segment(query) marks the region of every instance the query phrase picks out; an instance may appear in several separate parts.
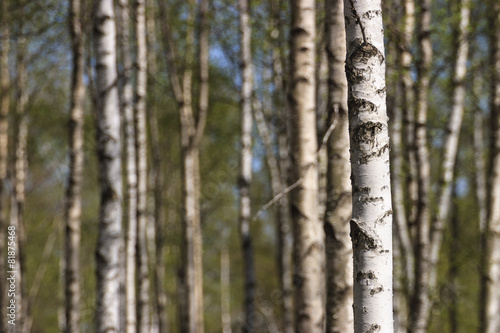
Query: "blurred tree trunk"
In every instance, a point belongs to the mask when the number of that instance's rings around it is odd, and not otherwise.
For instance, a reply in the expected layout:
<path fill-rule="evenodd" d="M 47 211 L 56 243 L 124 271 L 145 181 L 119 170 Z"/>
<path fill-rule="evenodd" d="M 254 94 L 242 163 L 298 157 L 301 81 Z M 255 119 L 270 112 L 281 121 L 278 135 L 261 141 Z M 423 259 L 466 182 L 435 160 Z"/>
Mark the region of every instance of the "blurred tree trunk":
<path fill-rule="evenodd" d="M 120 79 L 120 83 L 121 89 L 119 98 L 123 117 L 123 125 L 125 128 L 125 160 L 127 191 L 126 190 L 127 224 L 125 251 L 125 299 L 125 329 L 126 333 L 135 333 L 137 322 L 136 297 L 136 254 L 137 232 L 137 174 L 135 137 L 136 137 L 134 122 L 132 72 L 132 63 L 130 41 L 130 17 L 129 4 L 128 0 L 120 0 L 118 4 L 118 19 L 119 25 L 118 42 L 123 68 Z"/>
<path fill-rule="evenodd" d="M 9 126 L 8 119 L 10 104 L 10 85 L 9 60 L 10 38 L 10 31 L 8 22 L 7 7 L 7 1 L 3 1 L 0 8 L 0 32 L 3 37 L 0 46 L 0 139 L 0 249 L 1 253 L 5 253 L 6 229 L 7 223 L 8 201 L 7 188 L 6 184 L 7 180 L 8 152 L 8 144 Z M 6 306 L 7 308 L 6 297 L 6 284 L 4 278 L 0 283 L 0 317 L 0 331 L 6 332 L 7 328 L 6 325 L 7 317 Z M 5 261 L 0 259 L 0 270 L 5 272 Z"/>
<path fill-rule="evenodd" d="M 239 0 L 239 19 L 242 80 L 240 95 L 241 117 L 241 130 L 240 173 L 238 182 L 240 199 L 239 206 L 240 237 L 241 237 L 244 266 L 245 290 L 244 302 L 245 316 L 245 321 L 243 327 L 243 332 L 252 333 L 255 328 L 251 318 L 255 315 L 255 274 L 253 258 L 254 257 L 252 243 L 250 223 L 251 215 L 251 208 L 250 187 L 252 179 L 252 106 L 253 84 L 253 66 L 251 54 L 251 31 L 248 0 Z"/>
<path fill-rule="evenodd" d="M 94 40 L 96 53 L 97 115 L 97 147 L 100 173 L 101 201 L 96 259 L 97 291 L 96 302 L 96 331 L 100 333 L 121 332 L 120 323 L 119 285 L 120 269 L 120 254 L 122 231 L 121 225 L 122 213 L 121 203 L 122 199 L 120 119 L 117 89 L 115 20 L 112 0 L 98 0 L 94 8 Z"/>
<path fill-rule="evenodd" d="M 162 147 L 160 143 L 160 137 L 158 125 L 158 113 L 155 101 L 155 86 L 157 71 L 157 61 L 155 52 L 148 52 L 148 70 L 149 74 L 148 89 L 153 95 L 153 104 L 148 107 L 151 137 L 152 170 L 154 206 L 155 236 L 155 260 L 154 279 L 155 283 L 154 290 L 155 305 L 158 318 L 159 333 L 164 333 L 168 332 L 168 320 L 166 311 L 167 301 L 167 295 L 165 291 L 165 257 L 164 253 L 165 239 L 165 214 L 163 197 L 164 185 L 164 178 L 162 170 L 163 161 L 162 156 Z M 154 5 L 154 1 L 150 0 L 147 3 L 147 26 L 148 50 L 154 50 L 157 42 L 156 37 L 156 31 Z"/>
<path fill-rule="evenodd" d="M 353 207 L 351 225 L 351 233 L 354 255 L 354 333 L 377 332 L 393 332 L 392 275 L 392 213 L 389 161 L 389 138 L 386 109 L 385 61 L 382 22 L 381 2 L 345 0 L 346 24 L 347 53 L 346 70 L 349 87 L 348 96 L 353 198 Z"/>
<path fill-rule="evenodd" d="M 194 55 L 194 12 L 195 4 L 191 0 L 189 4 L 190 8 L 187 23 L 185 62 L 182 84 L 176 66 L 177 57 L 172 34 L 168 20 L 166 5 L 160 1 L 161 20 L 167 64 L 171 84 L 179 110 L 181 126 L 181 151 L 183 170 L 184 212 L 183 235 L 183 271 L 180 275 L 182 288 L 186 290 L 186 295 L 180 297 L 187 301 L 185 308 L 181 311 L 186 317 L 181 324 L 183 332 L 204 333 L 203 301 L 202 237 L 199 204 L 200 187 L 199 162 L 199 148 L 205 127 L 208 108 L 208 80 L 209 76 L 208 57 L 208 4 L 205 0 L 200 3 L 201 18 L 200 22 L 199 49 L 200 79 L 198 122 L 194 120 L 192 101 L 192 82 Z"/>
<path fill-rule="evenodd" d="M 26 299 L 26 282 L 24 273 L 26 272 L 25 252 L 25 231 L 24 220 L 25 190 L 26 174 L 28 166 L 27 161 L 28 116 L 26 107 L 28 102 L 27 82 L 28 78 L 27 74 L 26 63 L 27 42 L 25 37 L 22 35 L 18 38 L 17 47 L 17 88 L 16 109 L 17 123 L 15 135 L 16 137 L 15 142 L 14 195 L 14 205 L 17 207 L 13 209 L 15 215 L 11 225 L 15 225 L 18 239 L 16 244 L 19 258 L 16 262 L 18 265 L 16 281 L 16 302 L 19 307 L 16 316 L 19 332 L 24 331 L 28 315 Z M 23 30 L 21 25 L 20 31 Z"/>
<path fill-rule="evenodd" d="M 490 65 L 493 73 L 491 87 L 491 126 L 492 124 L 490 159 L 489 190 L 488 215 L 486 237 L 486 253 L 483 254 L 486 258 L 486 265 L 483 280 L 483 311 L 481 324 L 483 333 L 492 333 L 500 331 L 500 318 L 498 314 L 500 311 L 500 280 L 499 276 L 500 268 L 500 36 L 497 32 L 500 27 L 500 3 L 497 1 L 489 1 L 490 23 L 489 29 L 490 35 L 491 58 Z"/>
<path fill-rule="evenodd" d="M 295 267 L 294 278 L 296 284 L 295 325 L 297 333 L 306 333 L 323 332 L 325 315 L 323 296 L 325 289 L 324 273 L 325 267 L 324 231 L 318 216 L 318 174 L 315 91 L 315 40 L 316 36 L 315 21 L 315 0 L 292 0 L 291 5 L 291 12 L 292 18 L 290 36 L 290 86 L 288 90 L 289 111 L 290 147 L 293 179 L 299 182 L 297 186 L 291 193 L 291 214 L 294 225 L 294 263 Z"/>
<path fill-rule="evenodd" d="M 222 250 L 220 259 L 221 263 L 220 284 L 221 282 L 221 313 L 222 333 L 232 333 L 231 324 L 230 298 L 230 256 L 228 250 Z"/>
<path fill-rule="evenodd" d="M 84 34 L 82 24 L 81 0 L 72 0 L 69 8 L 70 31 L 72 43 L 73 67 L 71 93 L 71 102 L 69 126 L 70 158 L 69 164 L 70 173 L 67 186 L 65 220 L 66 218 L 65 277 L 66 316 L 65 333 L 79 333 L 80 315 L 80 249 L 81 199 L 81 193 L 84 157 L 83 146 L 83 123 L 85 88 L 83 80 L 84 64 Z"/>
<path fill-rule="evenodd" d="M 418 39 L 420 58 L 417 64 L 417 72 L 418 76 L 416 101 L 417 111 L 415 126 L 415 136 L 418 188 L 418 200 L 416 218 L 416 230 L 415 279 L 410 311 L 411 315 L 409 327 L 413 333 L 424 333 L 427 328 L 427 315 L 431 306 L 429 297 L 430 265 L 430 209 L 429 205 L 430 179 L 430 169 L 429 154 L 427 144 L 427 121 L 428 95 L 432 57 L 432 47 L 430 38 L 431 20 L 431 8 L 432 0 L 420 0 L 420 7 Z"/>
<path fill-rule="evenodd" d="M 328 114 L 327 127 L 335 126 L 327 144 L 328 163 L 327 174 L 327 192 L 326 213 L 324 217 L 324 225 L 326 240 L 326 286 L 327 290 L 326 307 L 326 332 L 353 332 L 353 314 L 352 305 L 353 301 L 352 250 L 351 240 L 349 234 L 349 222 L 352 212 L 351 169 L 350 165 L 347 96 L 347 83 L 345 72 L 346 39 L 344 25 L 344 8 L 342 0 L 326 0 L 325 4 L 326 16 L 325 32 L 326 38 L 326 53 L 328 57 L 328 101 L 326 110 Z"/>
<path fill-rule="evenodd" d="M 146 117 L 147 67 L 146 15 L 145 8 L 145 0 L 135 0 L 135 28 L 137 43 L 137 57 L 136 66 L 137 70 L 135 104 L 136 145 L 137 177 L 137 235 L 138 297 L 137 301 L 138 323 L 138 331 L 143 332 L 149 332 L 151 323 L 150 318 L 149 291 L 150 287 L 149 278 L 148 250 L 147 243 L 147 140 Z"/>
<path fill-rule="evenodd" d="M 453 80 L 452 107 L 451 114 L 449 118 L 443 150 L 443 159 L 441 162 L 441 170 L 439 182 L 440 186 L 438 194 L 438 206 L 437 213 L 433 221 L 431 235 L 431 251 L 430 256 L 431 266 L 430 285 L 431 291 L 436 289 L 437 285 L 437 274 L 439 257 L 445 226 L 450 214 L 450 207 L 452 204 L 452 197 L 454 172 L 457 156 L 460 132 L 461 128 L 465 105 L 465 81 L 467 69 L 467 62 L 469 47 L 469 32 L 470 0 L 461 0 L 454 12 L 460 13 L 458 22 L 456 25 L 457 34 L 455 42 L 455 50 L 456 58 L 454 66 Z M 429 321 L 430 311 L 427 315 L 427 321 Z"/>

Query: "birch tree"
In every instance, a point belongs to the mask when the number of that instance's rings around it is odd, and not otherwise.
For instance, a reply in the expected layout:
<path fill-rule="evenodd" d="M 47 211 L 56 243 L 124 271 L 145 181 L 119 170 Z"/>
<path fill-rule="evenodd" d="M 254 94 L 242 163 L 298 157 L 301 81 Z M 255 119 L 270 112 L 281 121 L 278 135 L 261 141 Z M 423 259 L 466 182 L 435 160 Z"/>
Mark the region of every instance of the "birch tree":
<path fill-rule="evenodd" d="M 245 312 L 245 322 L 243 328 L 243 332 L 253 333 L 255 328 L 252 319 L 255 311 L 255 273 L 250 225 L 251 219 L 251 208 L 250 187 L 252 179 L 252 106 L 253 82 L 253 67 L 251 53 L 251 32 L 248 0 L 239 0 L 240 45 L 242 77 L 242 83 L 240 93 L 241 117 L 240 177 L 239 182 L 240 208 L 239 218 L 240 222 L 240 231 L 242 246 L 244 266 L 245 288 L 245 298 L 244 302 Z"/>
<path fill-rule="evenodd" d="M 500 24 L 500 3 L 491 0 L 489 8 L 491 17 L 490 25 L 491 33 L 490 37 L 491 49 L 490 61 L 493 73 L 491 87 L 491 121 L 492 123 L 490 163 L 491 167 L 489 178 L 489 192 L 486 250 L 486 268 L 484 274 L 483 280 L 485 290 L 484 295 L 484 310 L 482 321 L 482 326 L 483 332 L 488 333 L 498 332 L 500 329 L 500 319 L 498 315 L 500 311 L 500 226 L 500 36 L 493 31 L 498 31 Z"/>
<path fill-rule="evenodd" d="M 359 1 L 345 0 L 347 52 L 346 70 L 349 89 L 348 97 L 353 197 L 352 218 L 350 222 L 354 256 L 354 332 L 393 332 L 392 289 L 392 216 L 389 159 L 389 140 L 386 110 L 385 61 L 381 5 L 380 1 Z"/>
<path fill-rule="evenodd" d="M 352 210 L 352 196 L 350 179 L 351 171 L 349 159 L 349 142 L 347 96 L 347 82 L 345 72 L 346 36 L 345 38 L 344 6 L 342 0 L 327 0 L 325 4 L 326 14 L 325 35 L 326 39 L 326 53 L 328 57 L 328 95 L 327 110 L 328 116 L 327 127 L 335 126 L 327 145 L 328 164 L 327 173 L 327 191 L 326 212 L 324 220 L 324 225 L 326 240 L 326 267 L 327 277 L 326 286 L 327 290 L 326 307 L 326 332 L 353 332 L 353 317 L 352 304 L 353 300 L 352 247 L 349 235 L 350 221 Z"/>
<path fill-rule="evenodd" d="M 72 76 L 71 101 L 69 127 L 70 151 L 69 150 L 70 163 L 69 167 L 70 171 L 66 193 L 66 216 L 65 275 L 65 306 L 66 316 L 65 332 L 70 333 L 79 333 L 80 315 L 80 300 L 81 296 L 80 287 L 80 241 L 81 235 L 80 231 L 81 219 L 81 193 L 84 156 L 83 151 L 83 121 L 85 88 L 83 80 L 84 62 L 84 35 L 82 23 L 82 5 L 80 0 L 72 0 L 69 9 L 70 33 L 72 41 L 73 65 Z"/>
<path fill-rule="evenodd" d="M 0 239 L 0 249 L 4 254 L 5 244 L 5 230 L 7 223 L 7 188 L 6 184 L 7 178 L 8 152 L 8 145 L 9 137 L 8 132 L 9 126 L 8 119 L 10 104 L 10 85 L 9 60 L 10 38 L 10 31 L 7 18 L 7 2 L 3 1 L 0 8 L 0 26 L 2 38 L 0 46 Z M 0 330 L 6 331 L 6 320 L 7 316 L 5 299 L 6 297 L 5 280 L 0 283 L 0 304 L 1 308 L 0 313 Z M 5 260 L 0 260 L 0 269 L 5 272 Z"/>
<path fill-rule="evenodd" d="M 150 326 L 149 287 L 149 272 L 147 238 L 147 148 L 146 109 L 147 73 L 147 50 L 145 0 L 137 0 L 135 3 L 135 28 L 137 43 L 137 59 L 136 63 L 137 73 L 135 104 L 136 146 L 137 172 L 137 248 L 138 252 L 137 256 L 138 260 L 138 330 L 141 332 L 149 332 Z"/>
<path fill-rule="evenodd" d="M 324 250 L 324 232 L 317 213 L 318 197 L 318 182 L 315 91 L 315 40 L 316 36 L 315 21 L 315 0 L 292 0 L 291 5 L 291 12 L 292 18 L 290 36 L 290 84 L 288 92 L 289 112 L 290 147 L 293 178 L 301 181 L 291 193 L 291 210 L 294 232 L 294 258 L 295 270 L 294 275 L 296 283 L 295 326 L 297 333 L 305 333 L 324 332 L 324 322 L 325 314 L 323 297 L 324 287 Z"/>
<path fill-rule="evenodd" d="M 120 119 L 117 86 L 115 20 L 112 0 L 100 0 L 95 3 L 93 15 L 94 21 L 94 44 L 96 55 L 97 119 L 97 146 L 100 176 L 101 202 L 99 217 L 99 226 L 96 256 L 97 289 L 96 306 L 96 331 L 99 333 L 120 332 L 119 301 L 119 290 L 121 234 L 121 225 L 122 211 L 121 207 L 122 193 L 121 164 Z"/>

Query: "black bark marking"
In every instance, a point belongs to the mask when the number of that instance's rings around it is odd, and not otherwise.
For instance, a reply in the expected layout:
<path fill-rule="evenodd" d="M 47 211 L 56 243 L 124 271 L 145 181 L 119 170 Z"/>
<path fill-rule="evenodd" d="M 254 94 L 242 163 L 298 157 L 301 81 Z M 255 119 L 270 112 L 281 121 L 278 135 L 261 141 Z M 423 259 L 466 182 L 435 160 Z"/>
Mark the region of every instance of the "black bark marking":
<path fill-rule="evenodd" d="M 373 333 L 380 332 L 381 328 L 381 326 L 377 324 L 372 324 L 370 328 L 366 333 Z"/>
<path fill-rule="evenodd" d="M 361 249 L 366 251 L 370 251 L 375 249 L 380 245 L 380 241 L 374 233 L 370 230 L 366 229 L 366 230 L 359 226 L 359 224 L 352 219 L 350 222 L 350 235 L 353 245 L 353 249 Z"/>
<path fill-rule="evenodd" d="M 360 162 L 361 164 L 365 164 L 368 163 L 369 160 L 373 158 L 382 156 L 386 151 L 386 150 L 390 149 L 389 144 L 386 144 L 378 150 L 370 154 L 365 155 L 360 158 Z"/>
<path fill-rule="evenodd" d="M 377 107 L 371 102 L 367 100 L 353 97 L 349 95 L 348 102 L 348 108 L 351 112 L 351 115 L 356 115 L 361 112 L 365 112 L 372 113 L 377 111 Z M 353 78 L 354 81 L 357 78 Z"/>
<path fill-rule="evenodd" d="M 377 278 L 374 272 L 372 271 L 370 271 L 366 272 L 361 270 L 361 271 L 358 272 L 356 276 L 356 282 L 360 282 L 367 279 L 370 280 L 377 280 Z"/>
<path fill-rule="evenodd" d="M 367 19 L 371 19 L 381 15 L 381 10 L 370 10 L 364 13 L 363 12 L 362 18 Z"/>
<path fill-rule="evenodd" d="M 355 194 L 359 193 L 369 195 L 370 191 L 371 191 L 370 187 L 356 187 L 358 186 L 354 187 L 354 192 Z"/>
<path fill-rule="evenodd" d="M 384 289 L 382 285 L 380 285 L 374 288 L 370 291 L 370 295 L 373 296 L 378 293 L 382 292 Z"/>
<path fill-rule="evenodd" d="M 375 225 L 380 224 L 380 225 L 384 225 L 385 223 L 384 219 L 387 217 L 392 215 L 393 213 L 393 211 L 391 210 L 389 210 L 387 211 L 376 219 L 375 224 Z"/>
<path fill-rule="evenodd" d="M 358 200 L 364 204 L 369 203 L 375 203 L 383 201 L 383 198 L 381 197 L 376 197 L 364 196 L 366 197 L 362 197 Z"/>
<path fill-rule="evenodd" d="M 362 143 L 366 143 L 373 144 L 375 141 L 375 136 L 382 131 L 383 124 L 379 122 L 375 123 L 370 121 L 363 123 L 354 129 L 353 141 L 358 144 Z"/>

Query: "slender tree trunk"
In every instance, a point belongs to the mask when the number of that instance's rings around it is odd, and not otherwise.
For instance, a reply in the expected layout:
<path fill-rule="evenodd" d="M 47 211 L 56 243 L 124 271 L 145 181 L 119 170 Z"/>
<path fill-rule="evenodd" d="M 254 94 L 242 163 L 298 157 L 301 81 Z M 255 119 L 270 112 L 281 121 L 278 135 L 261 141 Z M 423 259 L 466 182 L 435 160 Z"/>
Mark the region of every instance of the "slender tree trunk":
<path fill-rule="evenodd" d="M 252 319 L 255 314 L 255 274 L 251 233 L 250 225 L 251 219 L 251 208 L 250 187 L 252 179 L 252 107 L 253 81 L 253 67 L 251 53 L 251 31 L 248 0 L 239 0 L 239 10 L 240 14 L 239 19 L 241 54 L 242 83 L 240 93 L 241 117 L 241 139 L 239 189 L 240 201 L 239 213 L 240 233 L 244 266 L 245 288 L 244 304 L 245 312 L 245 321 L 243 327 L 243 332 L 250 333 L 256 331 Z"/>
<path fill-rule="evenodd" d="M 418 201 L 416 217 L 416 243 L 415 284 L 411 304 L 410 330 L 414 333 L 422 333 L 426 331 L 427 325 L 426 317 L 431 306 L 429 297 L 430 261 L 430 210 L 429 206 L 430 180 L 430 166 L 427 142 L 427 120 L 429 77 L 432 58 L 432 47 L 430 37 L 431 15 L 431 8 L 432 0 L 420 0 L 420 7 L 418 40 L 420 56 L 417 69 L 418 73 L 416 104 L 417 108 L 415 127 L 415 136 L 418 188 Z"/>
<path fill-rule="evenodd" d="M 151 323 L 150 318 L 149 291 L 149 272 L 147 238 L 147 140 L 146 117 L 147 61 L 146 22 L 145 4 L 145 0 L 137 0 L 135 3 L 135 24 L 137 44 L 137 60 L 136 64 L 137 72 L 137 81 L 135 101 L 136 141 L 137 167 L 137 230 L 138 296 L 137 305 L 138 317 L 138 330 L 141 332 L 149 332 Z"/>
<path fill-rule="evenodd" d="M 94 40 L 96 53 L 97 115 L 97 144 L 100 175 L 101 197 L 98 238 L 96 254 L 97 295 L 96 300 L 96 331 L 100 333 L 121 332 L 120 323 L 119 285 L 120 267 L 120 254 L 122 231 L 121 223 L 122 213 L 121 204 L 122 198 L 120 120 L 117 86 L 115 22 L 112 0 L 100 0 L 95 3 L 94 16 Z"/>
<path fill-rule="evenodd" d="M 125 146 L 126 162 L 125 160 L 127 189 L 126 194 L 127 212 L 126 216 L 127 220 L 125 266 L 125 329 L 126 333 L 136 333 L 137 322 L 136 299 L 136 254 L 137 232 L 137 173 L 136 156 L 134 116 L 133 105 L 132 64 L 130 41 L 130 19 L 129 2 L 126 0 L 119 0 L 119 22 L 120 20 L 119 46 L 123 67 L 120 80 L 121 82 L 120 103 L 123 116 L 123 124 L 125 128 Z"/>
<path fill-rule="evenodd" d="M 439 255 L 446 222 L 449 216 L 453 186 L 454 171 L 457 156 L 459 139 L 465 104 L 465 79 L 467 68 L 467 61 L 469 46 L 468 38 L 470 10 L 470 0 L 461 0 L 458 10 L 460 17 L 458 25 L 458 38 L 456 41 L 456 50 L 457 58 L 454 66 L 453 83 L 454 87 L 453 92 L 453 102 L 445 139 L 440 179 L 440 189 L 438 195 L 439 201 L 437 215 L 433 221 L 431 239 L 431 251 L 430 255 L 431 265 L 430 286 L 431 290 L 435 290 L 437 282 L 437 274 Z M 429 321 L 430 311 L 427 315 L 427 321 Z"/>
<path fill-rule="evenodd" d="M 482 327 L 484 333 L 492 333 L 500 331 L 500 318 L 498 314 L 500 310 L 500 212 L 500 36 L 492 31 L 498 31 L 500 24 L 500 4 L 496 1 L 490 1 L 491 22 L 490 29 L 497 29 L 497 30 L 491 30 L 491 64 L 493 73 L 492 80 L 491 110 L 493 131 L 491 134 L 492 143 L 491 156 L 491 169 L 489 177 L 489 197 L 488 210 L 486 251 L 485 255 L 486 259 L 485 275 L 483 279 L 484 297 L 484 313 L 482 317 Z"/>
<path fill-rule="evenodd" d="M 65 277 L 66 317 L 65 332 L 70 333 L 79 333 L 80 315 L 80 242 L 81 206 L 81 192 L 84 157 L 83 152 L 83 121 L 85 88 L 83 80 L 84 62 L 84 53 L 81 4 L 81 0 L 72 0 L 70 4 L 70 30 L 72 41 L 73 63 L 70 118 L 69 124 L 70 128 L 69 136 L 70 140 L 70 172 L 66 195 L 66 220 Z"/>
<path fill-rule="evenodd" d="M 327 192 L 326 213 L 324 219 L 324 225 L 326 240 L 326 286 L 327 290 L 326 309 L 326 333 L 353 332 L 353 314 L 352 305 L 353 301 L 352 248 L 349 232 L 349 223 L 352 211 L 352 195 L 350 179 L 351 171 L 349 159 L 349 142 L 347 96 L 347 82 L 345 74 L 345 64 L 346 44 L 344 16 L 344 6 L 342 0 L 327 0 L 325 4 L 326 16 L 325 33 L 326 37 L 326 53 L 328 57 L 328 100 L 327 109 L 328 115 L 327 128 L 334 124 L 335 126 L 327 146 L 328 161 L 327 178 Z"/>
<path fill-rule="evenodd" d="M 18 238 L 17 244 L 19 257 L 18 264 L 18 271 L 19 279 L 16 279 L 17 286 L 16 287 L 19 307 L 16 318 L 20 332 L 24 332 L 25 324 L 29 315 L 27 310 L 26 297 L 26 280 L 24 279 L 25 267 L 25 234 L 24 217 L 25 195 L 25 187 L 27 167 L 27 151 L 28 123 L 28 117 L 26 108 L 28 101 L 27 82 L 26 55 L 27 41 L 22 35 L 18 40 L 17 47 L 17 71 L 18 76 L 17 81 L 17 99 L 16 108 L 17 122 L 15 148 L 15 201 L 16 209 L 15 209 L 17 225 L 16 226 L 16 234 Z"/>
<path fill-rule="evenodd" d="M 222 333 L 232 333 L 231 324 L 230 299 L 230 256 L 227 250 L 222 250 L 220 259 L 221 263 L 221 274 L 220 278 L 221 288 L 221 313 Z"/>
<path fill-rule="evenodd" d="M 323 296 L 325 288 L 324 274 L 325 266 L 324 232 L 317 213 L 318 199 L 318 181 L 315 87 L 315 40 L 316 36 L 315 21 L 315 0 L 292 0 L 291 5 L 292 19 L 291 23 L 290 64 L 290 85 L 288 93 L 289 111 L 290 147 L 293 179 L 301 180 L 299 184 L 291 194 L 291 213 L 294 231 L 294 260 L 295 268 L 294 277 L 296 285 L 295 309 L 296 331 L 300 333 L 323 332 L 325 315 Z"/>
<path fill-rule="evenodd" d="M 7 177 L 8 153 L 8 130 L 9 126 L 8 119 L 10 104 L 10 85 L 9 60 L 10 38 L 10 32 L 7 17 L 7 2 L 3 1 L 0 8 L 0 27 L 3 38 L 0 45 L 0 138 L 0 251 L 4 253 L 5 249 L 7 218 L 7 208 L 8 198 L 6 185 Z M 0 331 L 7 332 L 6 321 L 7 316 L 6 307 L 7 307 L 6 298 L 7 293 L 5 280 L 0 281 L 0 317 Z M 5 261 L 0 259 L 0 270 L 5 272 Z"/>
<path fill-rule="evenodd" d="M 354 255 L 354 333 L 377 332 L 393 332 L 392 275 L 392 214 L 389 159 L 389 141 L 386 109 L 385 62 L 381 6 L 381 1 L 361 1 L 345 0 L 347 49 L 346 71 L 349 88 L 348 98 L 353 196 L 353 212 L 350 224 Z"/>
<path fill-rule="evenodd" d="M 163 197 L 164 185 L 164 178 L 162 170 L 162 147 L 160 143 L 160 137 L 158 125 L 158 112 L 155 103 L 148 108 L 149 115 L 151 138 L 151 151 L 153 158 L 152 170 L 154 183 L 153 187 L 154 205 L 155 235 L 156 260 L 154 272 L 155 276 L 155 304 L 159 323 L 159 333 L 164 333 L 168 332 L 168 320 L 166 311 L 167 301 L 167 295 L 165 289 L 165 257 L 164 253 L 165 239 L 165 214 Z M 156 30 L 154 12 L 154 1 L 147 2 L 148 8 L 147 16 L 148 44 L 148 49 L 153 51 L 156 44 Z M 148 70 L 150 79 L 148 82 L 149 91 L 155 94 L 155 77 L 157 73 L 157 61 L 155 52 L 148 52 Z"/>

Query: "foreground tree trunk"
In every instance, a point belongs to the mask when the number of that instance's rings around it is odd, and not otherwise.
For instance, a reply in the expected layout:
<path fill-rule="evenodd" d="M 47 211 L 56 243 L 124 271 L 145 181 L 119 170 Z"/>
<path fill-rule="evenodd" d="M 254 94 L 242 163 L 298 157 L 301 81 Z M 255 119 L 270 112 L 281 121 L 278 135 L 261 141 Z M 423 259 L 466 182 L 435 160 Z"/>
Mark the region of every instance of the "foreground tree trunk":
<path fill-rule="evenodd" d="M 353 196 L 353 210 L 351 224 L 351 233 L 354 255 L 354 333 L 379 332 L 393 332 L 392 275 L 392 215 L 389 158 L 389 141 L 386 108 L 385 63 L 381 5 L 380 1 L 361 1 L 345 0 L 347 49 L 346 73 L 349 86 L 348 98 Z"/>
<path fill-rule="evenodd" d="M 253 259 L 253 253 L 250 224 L 251 216 L 251 207 L 250 188 L 252 177 L 252 105 L 253 83 L 253 67 L 251 53 L 251 32 L 248 0 L 239 0 L 239 9 L 240 13 L 239 20 L 240 25 L 242 82 L 240 94 L 241 116 L 241 139 L 239 188 L 240 200 L 239 214 L 241 239 L 244 265 L 245 289 L 244 305 L 245 311 L 245 321 L 243 327 L 243 332 L 249 333 L 254 332 L 255 328 L 252 321 L 252 316 L 255 315 L 255 273 Z"/>
<path fill-rule="evenodd" d="M 97 0 L 94 11 L 94 40 L 96 53 L 97 115 L 97 145 L 100 177 L 101 197 L 98 238 L 96 254 L 97 293 L 96 300 L 96 332 L 102 333 L 120 332 L 119 297 L 120 253 L 122 232 L 121 225 L 122 211 L 121 207 L 122 195 L 120 129 L 120 119 L 117 90 L 116 47 L 113 1 L 109 0 Z"/>
<path fill-rule="evenodd" d="M 500 35 L 492 33 L 500 28 L 500 3 L 497 1 L 490 1 L 491 22 L 490 29 L 496 29 L 491 31 L 491 64 L 493 72 L 492 79 L 491 111 L 493 132 L 491 133 L 492 137 L 491 164 L 491 169 L 489 177 L 489 192 L 488 215 L 486 237 L 486 251 L 485 255 L 486 259 L 485 275 L 483 282 L 484 312 L 482 318 L 482 324 L 483 332 L 488 333 L 498 332 L 500 329 L 500 318 L 498 314 L 500 311 L 500 201 Z"/>
<path fill-rule="evenodd" d="M 328 102 L 327 107 L 328 117 L 327 128 L 334 124 L 336 125 L 328 141 L 327 150 L 328 157 L 326 213 L 324 219 L 324 225 L 326 240 L 326 266 L 327 277 L 326 286 L 327 290 L 326 309 L 326 333 L 353 332 L 353 317 L 352 304 L 353 300 L 352 247 L 349 235 L 349 222 L 352 211 L 352 196 L 350 179 L 351 173 L 349 158 L 349 143 L 347 93 L 347 82 L 345 74 L 345 64 L 346 44 L 344 24 L 344 8 L 342 0 L 327 0 L 325 4 L 326 8 L 326 22 L 325 26 L 326 44 L 326 53 L 328 57 Z"/>
<path fill-rule="evenodd" d="M 290 148 L 293 179 L 300 182 L 291 194 L 291 213 L 294 231 L 294 256 L 296 289 L 295 308 L 296 332 L 301 333 L 323 332 L 325 315 L 324 304 L 324 272 L 325 266 L 324 232 L 317 213 L 318 197 L 317 141 L 316 132 L 315 77 L 315 40 L 316 36 L 315 23 L 315 0 L 293 0 L 291 4 L 292 14 L 290 54 L 290 85 L 288 95 L 289 104 Z"/>
<path fill-rule="evenodd" d="M 85 88 L 83 80 L 84 62 L 84 52 L 81 4 L 81 0 L 72 0 L 69 8 L 70 30 L 72 42 L 73 64 L 71 95 L 70 125 L 70 163 L 69 167 L 70 171 L 66 195 L 66 206 L 65 217 L 66 221 L 65 272 L 65 303 L 66 316 L 65 333 L 79 333 L 80 313 L 80 236 L 81 212 L 81 192 L 84 157 L 83 152 L 83 121 Z"/>

